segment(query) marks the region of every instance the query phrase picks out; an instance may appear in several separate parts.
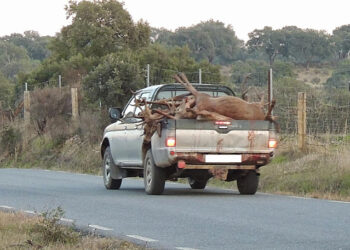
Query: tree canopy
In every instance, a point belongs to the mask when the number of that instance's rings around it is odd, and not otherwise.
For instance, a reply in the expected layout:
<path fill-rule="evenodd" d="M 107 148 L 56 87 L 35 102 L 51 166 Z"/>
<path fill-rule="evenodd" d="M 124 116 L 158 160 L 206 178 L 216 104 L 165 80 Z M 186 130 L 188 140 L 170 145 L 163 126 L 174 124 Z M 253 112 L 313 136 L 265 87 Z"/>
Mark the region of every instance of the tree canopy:
<path fill-rule="evenodd" d="M 132 19 L 129 13 L 123 8 L 123 4 L 117 1 L 112 0 L 76 1 L 70 0 L 66 8 L 67 18 L 72 18 L 72 24 L 62 28 L 61 32 L 54 40 L 50 47 L 54 56 L 60 59 L 68 59 L 71 55 L 81 54 L 85 57 L 102 57 L 110 53 L 114 53 L 122 50 L 126 48 L 130 48 L 134 49 L 147 46 L 149 44 L 150 30 L 148 24 L 141 21 L 135 24 Z"/>
<path fill-rule="evenodd" d="M 237 37 L 231 25 L 225 26 L 225 24 L 219 21 L 209 20 L 210 21 L 200 23 L 191 27 L 185 28 L 185 27 L 177 29 L 175 32 L 167 31 L 163 29 L 157 30 L 153 30 L 153 40 L 166 45 L 175 46 L 188 46 L 191 52 L 191 55 L 198 61 L 205 59 L 210 63 L 223 64 L 228 64 L 233 62 L 238 53 L 241 46 L 243 46 L 243 42 L 237 38 Z"/>
<path fill-rule="evenodd" d="M 248 50 L 251 52 L 263 51 L 267 57 L 270 64 L 272 66 L 276 58 L 288 60 L 297 63 L 303 64 L 307 67 L 309 67 L 310 63 L 318 63 L 329 58 L 332 54 L 332 49 L 330 36 L 323 31 L 319 31 L 310 29 L 301 29 L 294 26 L 288 26 L 274 31 L 270 26 L 260 30 L 258 28 L 249 34 L 249 39 L 247 43 Z"/>

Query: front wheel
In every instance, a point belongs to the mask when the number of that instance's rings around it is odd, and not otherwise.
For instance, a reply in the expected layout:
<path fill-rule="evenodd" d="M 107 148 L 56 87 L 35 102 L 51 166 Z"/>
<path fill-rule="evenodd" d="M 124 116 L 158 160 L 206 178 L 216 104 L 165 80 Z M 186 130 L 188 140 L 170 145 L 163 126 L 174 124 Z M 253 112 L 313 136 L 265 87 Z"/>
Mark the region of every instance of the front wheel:
<path fill-rule="evenodd" d="M 152 195 L 158 195 L 162 193 L 163 193 L 165 184 L 165 174 L 164 169 L 157 167 L 154 163 L 154 162 L 152 154 L 151 149 L 149 149 L 145 157 L 144 162 L 144 184 L 146 193 Z"/>
<path fill-rule="evenodd" d="M 112 168 L 116 168 L 119 167 L 115 165 L 112 159 L 111 152 L 109 147 L 107 147 L 104 154 L 103 167 L 103 178 L 106 189 L 119 189 L 121 185 L 122 181 L 122 179 L 113 179 L 111 175 Z"/>
<path fill-rule="evenodd" d="M 237 186 L 240 193 L 240 194 L 245 195 L 252 195 L 256 193 L 258 188 L 259 178 L 258 174 L 254 171 L 249 171 L 247 174 L 237 179 Z"/>
<path fill-rule="evenodd" d="M 204 189 L 206 186 L 208 180 L 207 179 L 203 180 L 197 180 L 190 177 L 188 177 L 188 181 L 191 188 L 194 189 Z"/>

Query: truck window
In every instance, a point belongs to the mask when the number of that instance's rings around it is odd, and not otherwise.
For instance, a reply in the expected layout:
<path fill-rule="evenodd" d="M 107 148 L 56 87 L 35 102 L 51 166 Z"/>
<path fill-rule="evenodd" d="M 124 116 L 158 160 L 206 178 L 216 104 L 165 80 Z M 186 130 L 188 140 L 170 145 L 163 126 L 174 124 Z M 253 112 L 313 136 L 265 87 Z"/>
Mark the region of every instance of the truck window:
<path fill-rule="evenodd" d="M 131 101 L 129 103 L 125 109 L 123 114 L 125 115 L 123 116 L 131 117 L 135 115 L 137 115 L 143 110 L 133 105 L 135 105 L 135 99 L 146 99 L 146 101 L 150 101 L 151 97 L 150 92 L 144 92 L 142 93 L 138 93 L 132 97 Z"/>

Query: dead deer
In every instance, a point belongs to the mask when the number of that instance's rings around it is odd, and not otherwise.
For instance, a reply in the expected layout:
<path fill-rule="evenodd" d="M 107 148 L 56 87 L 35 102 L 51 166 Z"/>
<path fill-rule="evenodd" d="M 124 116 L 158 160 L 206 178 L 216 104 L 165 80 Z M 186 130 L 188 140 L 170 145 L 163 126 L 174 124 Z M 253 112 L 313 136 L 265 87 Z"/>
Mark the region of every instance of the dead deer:
<path fill-rule="evenodd" d="M 211 97 L 210 95 L 197 91 L 189 82 L 187 78 L 184 74 L 180 74 L 181 78 L 176 75 L 175 79 L 185 87 L 195 98 L 195 105 L 193 108 L 197 113 L 204 111 L 213 112 L 232 119 L 239 120 L 265 120 L 266 117 L 263 108 L 263 101 L 259 103 L 250 103 L 243 100 L 237 97 L 231 96 Z"/>

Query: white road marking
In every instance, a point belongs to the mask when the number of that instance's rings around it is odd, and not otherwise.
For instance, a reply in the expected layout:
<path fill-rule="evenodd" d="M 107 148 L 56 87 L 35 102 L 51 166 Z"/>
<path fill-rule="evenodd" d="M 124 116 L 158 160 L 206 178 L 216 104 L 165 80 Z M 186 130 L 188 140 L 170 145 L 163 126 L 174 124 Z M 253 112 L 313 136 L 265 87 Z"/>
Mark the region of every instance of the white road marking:
<path fill-rule="evenodd" d="M 12 207 L 4 205 L 1 205 L 0 208 L 6 209 L 10 209 L 11 210 L 15 208 Z"/>
<path fill-rule="evenodd" d="M 29 210 L 25 210 L 22 212 L 29 214 L 38 214 L 36 212 Z"/>
<path fill-rule="evenodd" d="M 305 197 L 295 196 L 288 196 L 286 197 L 300 199 L 309 200 L 313 200 L 314 198 Z"/>
<path fill-rule="evenodd" d="M 329 202 L 336 203 L 346 204 L 350 204 L 350 202 L 343 201 L 329 200 L 328 199 Z"/>
<path fill-rule="evenodd" d="M 141 236 L 135 235 L 125 235 L 128 237 L 134 238 L 142 241 L 149 242 L 157 242 L 158 240 L 153 239 Z"/>
<path fill-rule="evenodd" d="M 71 223 L 74 223 L 74 220 L 65 218 L 61 218 L 60 221 Z"/>
<path fill-rule="evenodd" d="M 191 248 L 181 247 L 176 247 L 176 249 L 183 250 L 199 250 L 197 249 Z"/>
<path fill-rule="evenodd" d="M 113 229 L 97 225 L 87 225 L 91 228 L 92 228 L 100 230 L 108 231 L 112 231 Z"/>

